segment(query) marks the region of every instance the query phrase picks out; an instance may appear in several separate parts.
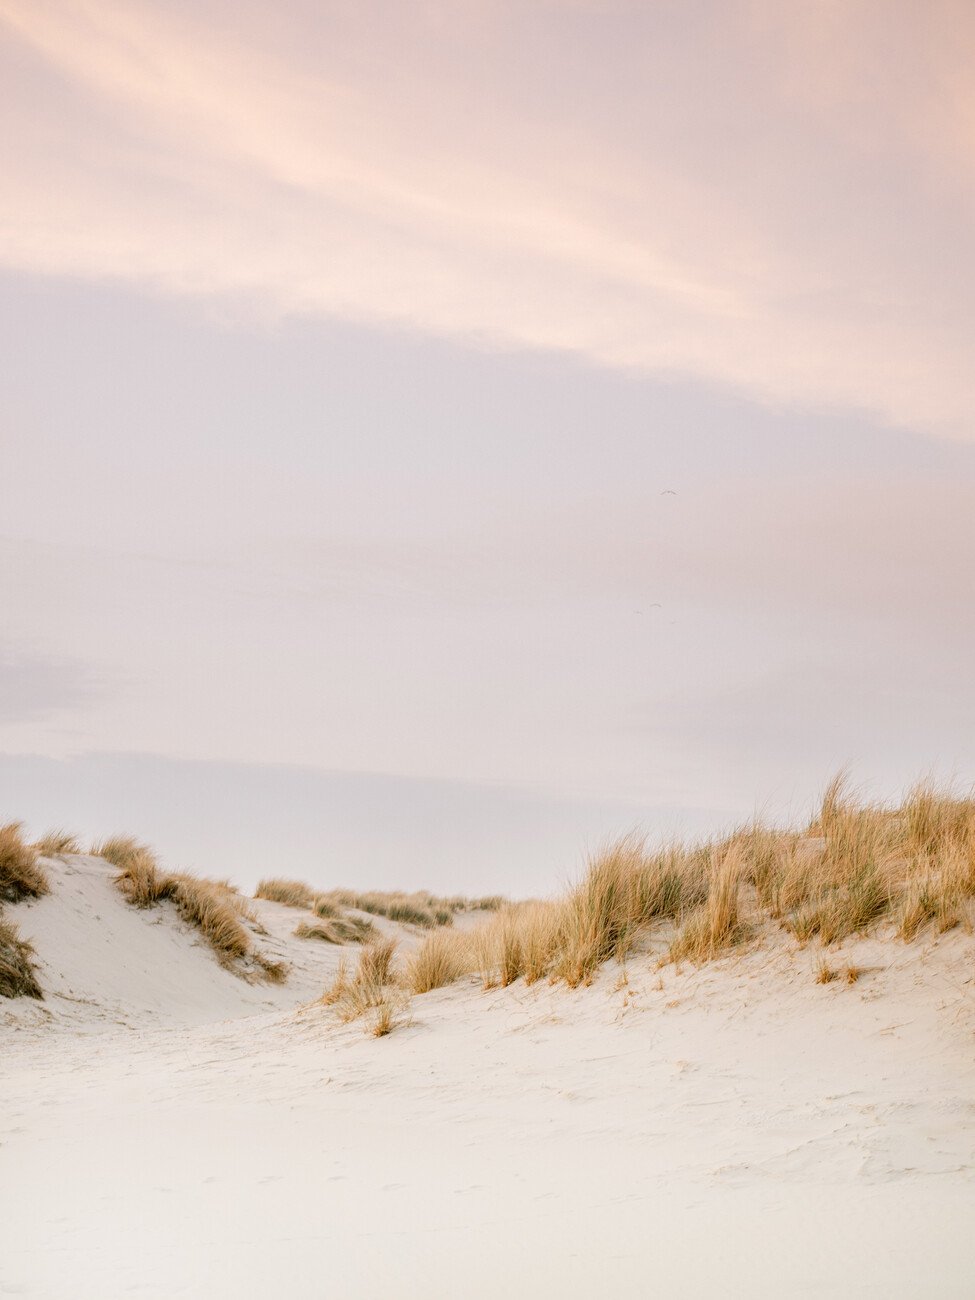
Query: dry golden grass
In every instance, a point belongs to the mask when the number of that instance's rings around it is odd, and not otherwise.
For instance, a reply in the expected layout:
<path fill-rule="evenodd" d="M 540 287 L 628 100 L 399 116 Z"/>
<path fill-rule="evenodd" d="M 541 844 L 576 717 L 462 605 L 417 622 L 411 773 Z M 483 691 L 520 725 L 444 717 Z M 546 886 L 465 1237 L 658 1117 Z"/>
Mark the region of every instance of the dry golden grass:
<path fill-rule="evenodd" d="M 42 1000 L 43 994 L 37 979 L 31 944 L 21 938 L 15 925 L 0 918 L 0 997 L 12 998 L 27 996 Z"/>
<path fill-rule="evenodd" d="M 258 884 L 254 894 L 255 898 L 264 899 L 290 906 L 310 909 L 316 901 L 316 892 L 304 882 L 286 879 L 263 879 Z"/>
<path fill-rule="evenodd" d="M 852 964 L 849 964 L 844 967 L 842 974 L 844 980 L 848 985 L 852 985 L 856 983 L 864 972 L 862 968 Z"/>
<path fill-rule="evenodd" d="M 343 1024 L 355 1020 L 374 1008 L 380 1008 L 391 999 L 387 988 L 392 982 L 392 960 L 396 946 L 394 940 L 379 940 L 361 949 L 355 973 L 350 974 L 347 963 L 343 959 L 331 984 L 325 990 L 321 1000 L 324 1005 L 334 1006 Z"/>
<path fill-rule="evenodd" d="M 740 895 L 744 855 L 740 843 L 734 842 L 722 853 L 718 848 L 712 852 L 708 873 L 706 898 L 699 908 L 692 912 L 671 944 L 669 955 L 674 962 L 685 958 L 700 964 L 710 960 L 726 949 L 742 941 L 748 931 L 741 918 Z"/>
<path fill-rule="evenodd" d="M 548 974 L 558 948 L 563 928 L 563 910 L 557 903 L 529 902 L 523 904 L 507 905 L 492 919 L 471 932 L 467 938 L 468 947 L 473 959 L 473 968 L 480 973 L 485 987 L 506 986 L 521 977 L 530 985 Z"/>
<path fill-rule="evenodd" d="M 815 981 L 818 984 L 825 984 L 830 983 L 838 979 L 838 972 L 834 969 L 821 957 L 817 963 Z"/>
<path fill-rule="evenodd" d="M 334 896 L 318 893 L 302 881 L 282 879 L 266 879 L 259 882 L 254 897 L 310 910 L 319 920 L 299 923 L 293 933 L 297 938 L 312 939 L 335 944 L 368 942 L 375 934 L 375 927 L 366 919 L 346 915 Z"/>
<path fill-rule="evenodd" d="M 398 891 L 373 891 L 361 892 L 340 888 L 318 895 L 318 902 L 337 908 L 353 908 L 403 924 L 429 929 L 452 926 L 455 913 L 480 910 L 493 911 L 502 906 L 504 900 L 499 896 L 468 898 L 460 896 L 441 897 L 423 890 L 410 893 Z"/>
<path fill-rule="evenodd" d="M 603 962 L 623 959 L 657 922 L 668 921 L 677 927 L 668 955 L 671 960 L 709 961 L 732 948 L 774 918 L 803 944 L 817 937 L 825 946 L 885 926 L 911 940 L 927 929 L 942 931 L 967 921 L 975 891 L 975 799 L 923 783 L 913 788 L 899 807 L 859 800 L 842 774 L 829 784 L 816 815 L 805 831 L 783 830 L 755 823 L 709 844 L 670 846 L 650 852 L 640 837 L 629 835 L 591 860 L 584 878 L 557 901 L 507 906 L 467 935 L 456 935 L 456 950 L 444 939 L 443 954 L 467 951 L 486 988 L 547 977 L 574 986 L 589 983 Z"/>
<path fill-rule="evenodd" d="M 448 909 L 434 905 L 430 895 L 420 892 L 412 894 L 372 891 L 354 895 L 354 901 L 349 905 L 375 915 L 380 915 L 401 924 L 414 925 L 424 928 L 432 928 L 438 925 L 452 925 L 453 913 Z"/>
<path fill-rule="evenodd" d="M 914 939 L 923 925 L 929 921 L 933 922 L 939 932 L 944 932 L 959 924 L 961 896 L 951 881 L 932 873 L 912 880 L 909 884 L 901 906 L 898 921 L 898 930 L 901 937 L 908 941 Z"/>
<path fill-rule="evenodd" d="M 411 893 L 375 891 L 359 892 L 341 888 L 323 892 L 314 890 L 304 882 L 284 879 L 265 879 L 258 884 L 254 896 L 296 907 L 307 908 L 322 918 L 340 918 L 345 909 L 353 909 L 384 917 L 397 923 L 429 929 L 452 926 L 455 913 L 476 910 L 496 910 L 503 903 L 498 895 L 472 899 L 459 896 L 440 897 L 423 890 Z"/>
<path fill-rule="evenodd" d="M 354 917 L 331 916 L 310 922 L 300 922 L 294 931 L 296 937 L 304 939 L 315 939 L 334 944 L 368 942 L 375 934 L 375 929 L 370 922 Z"/>
<path fill-rule="evenodd" d="M 397 944 L 395 939 L 378 939 L 363 948 L 359 956 L 358 973 L 364 980 L 377 983 L 381 985 L 391 982 L 392 974 L 392 961 Z"/>
<path fill-rule="evenodd" d="M 223 964 L 230 966 L 248 956 L 251 950 L 251 939 L 241 923 L 239 913 L 228 893 L 219 884 L 184 873 L 177 873 L 166 877 L 169 894 L 182 917 L 189 923 L 197 927 Z"/>
<path fill-rule="evenodd" d="M 418 947 L 407 962 L 404 978 L 406 986 L 413 994 L 421 994 L 446 986 L 471 973 L 474 967 L 474 958 L 470 943 L 466 935 L 455 934 L 445 930 L 434 930 Z"/>
<path fill-rule="evenodd" d="M 255 951 L 252 955 L 255 963 L 266 981 L 271 984 L 282 984 L 286 982 L 291 969 L 288 963 L 271 959 L 264 954 Z"/>
<path fill-rule="evenodd" d="M 131 905 L 145 909 L 164 900 L 171 901 L 182 918 L 200 931 L 222 965 L 239 973 L 243 962 L 250 960 L 269 982 L 281 982 L 287 977 L 287 965 L 273 961 L 254 951 L 251 937 L 240 919 L 255 920 L 247 902 L 229 882 L 198 877 L 186 872 L 168 872 L 161 869 L 152 850 L 131 836 L 114 836 L 92 847 L 92 853 L 104 858 L 117 867 L 116 884 Z"/>
<path fill-rule="evenodd" d="M 325 988 L 320 1000 L 321 1005 L 332 1006 L 337 1005 L 351 981 L 352 977 L 349 972 L 348 963 L 345 957 L 343 957 L 331 982 Z"/>
<path fill-rule="evenodd" d="M 382 1037 L 388 1035 L 397 1024 L 397 1014 L 400 1009 L 398 1002 L 390 997 L 384 997 L 376 1007 L 376 1014 L 373 1020 L 369 1031 L 373 1037 Z"/>
<path fill-rule="evenodd" d="M 37 840 L 33 846 L 41 855 L 50 858 L 68 854 L 78 854 L 82 851 L 77 836 L 63 830 L 54 830 Z"/>
<path fill-rule="evenodd" d="M 33 846 L 25 843 L 21 832 L 23 823 L 11 822 L 0 827 L 0 901 L 15 903 L 26 897 L 39 897 L 49 892 L 50 886 L 46 871 L 38 861 L 38 850 Z"/>
<path fill-rule="evenodd" d="M 101 846 L 100 855 L 117 867 L 116 883 L 130 904 L 137 907 L 146 908 L 165 898 L 171 897 L 172 885 L 166 874 L 161 872 L 152 850 L 134 840 L 117 837 Z"/>

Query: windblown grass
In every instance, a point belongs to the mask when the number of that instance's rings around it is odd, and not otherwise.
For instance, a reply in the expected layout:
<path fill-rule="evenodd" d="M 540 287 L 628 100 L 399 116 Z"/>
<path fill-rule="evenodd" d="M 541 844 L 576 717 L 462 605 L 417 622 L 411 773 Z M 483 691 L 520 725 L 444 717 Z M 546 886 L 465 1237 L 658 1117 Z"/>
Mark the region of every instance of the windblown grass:
<path fill-rule="evenodd" d="M 560 943 L 563 930 L 563 910 L 559 905 L 545 902 L 528 902 L 505 906 L 495 917 L 470 932 L 468 943 L 474 968 L 480 975 L 485 987 L 506 986 L 521 977 L 530 985 L 542 978 L 549 972 Z"/>
<path fill-rule="evenodd" d="M 401 1000 L 393 997 L 386 996 L 377 1004 L 376 1013 L 372 1021 L 370 1032 L 373 1037 L 382 1037 L 388 1035 L 399 1022 L 397 1017 L 402 1008 Z"/>
<path fill-rule="evenodd" d="M 300 922 L 294 932 L 296 937 L 304 939 L 315 939 L 334 944 L 368 942 L 375 934 L 375 927 L 369 922 L 357 917 L 330 916 L 311 922 Z"/>
<path fill-rule="evenodd" d="M 436 930 L 425 938 L 409 959 L 405 972 L 405 984 L 412 994 L 422 994 L 448 985 L 473 971 L 474 961 L 471 946 L 466 937 L 441 930 Z"/>
<path fill-rule="evenodd" d="M 453 921 L 453 914 L 449 909 L 432 905 L 431 896 L 420 892 L 412 894 L 374 891 L 362 893 L 340 890 L 324 896 L 328 900 L 375 915 L 383 916 L 394 922 L 426 928 L 433 928 L 440 924 L 450 925 Z"/>
<path fill-rule="evenodd" d="M 479 898 L 468 898 L 461 896 L 438 896 L 425 891 L 416 891 L 412 893 L 375 891 L 360 892 L 341 888 L 321 894 L 318 902 L 341 908 L 353 908 L 403 924 L 429 929 L 452 926 L 455 914 L 479 910 L 494 911 L 502 906 L 504 900 L 499 896 L 487 896 Z"/>
<path fill-rule="evenodd" d="M 641 837 L 629 835 L 592 858 L 582 879 L 559 900 L 507 906 L 468 934 L 445 935 L 425 958 L 432 971 L 477 970 L 486 987 L 547 978 L 573 987 L 589 983 L 605 961 L 621 961 L 656 930 L 668 943 L 665 960 L 705 963 L 759 938 L 776 921 L 803 944 L 816 940 L 828 947 L 850 936 L 882 929 L 911 941 L 924 931 L 940 932 L 968 919 L 975 890 L 975 798 L 937 789 L 930 782 L 916 785 L 898 806 L 859 800 L 842 774 L 830 783 L 810 824 L 802 830 L 784 830 L 755 822 L 712 842 L 650 849 Z M 416 992 L 449 981 L 449 973 L 417 978 L 411 982 Z"/>
<path fill-rule="evenodd" d="M 38 861 L 38 850 L 25 842 L 22 835 L 22 822 L 10 822 L 0 827 L 0 902 L 15 903 L 26 897 L 39 897 L 49 892 L 50 886 L 46 871 Z"/>
<path fill-rule="evenodd" d="M 816 984 L 827 984 L 833 982 L 839 978 L 838 972 L 832 967 L 828 963 L 825 958 L 821 958 L 817 961 L 815 980 Z"/>
<path fill-rule="evenodd" d="M 79 854 L 82 850 L 77 836 L 64 830 L 52 830 L 36 841 L 33 846 L 41 856 L 52 858 L 68 854 Z"/>
<path fill-rule="evenodd" d="M 255 898 L 264 899 L 290 906 L 310 909 L 316 901 L 316 892 L 306 883 L 297 880 L 273 879 L 262 879 L 258 884 L 254 894 Z"/>
<path fill-rule="evenodd" d="M 269 982 L 282 982 L 287 976 L 287 965 L 272 960 L 254 950 L 250 935 L 242 923 L 242 919 L 254 920 L 247 903 L 229 882 L 205 879 L 185 872 L 169 872 L 161 869 L 153 851 L 133 837 L 115 836 L 92 847 L 92 853 L 104 858 L 117 868 L 116 884 L 131 905 L 141 908 L 151 907 L 165 900 L 171 901 L 182 918 L 200 931 L 222 965 L 240 974 L 243 963 L 251 962 Z"/>
<path fill-rule="evenodd" d="M 354 1021 L 374 1008 L 380 1008 L 396 1000 L 388 988 L 393 982 L 392 961 L 396 945 L 394 940 L 378 940 L 362 948 L 355 972 L 351 974 L 344 958 L 334 979 L 324 992 L 321 1001 L 325 1005 L 334 1007 L 343 1023 Z"/>
<path fill-rule="evenodd" d="M 42 1000 L 43 994 L 36 977 L 36 968 L 32 959 L 34 951 L 31 944 L 21 938 L 15 925 L 0 918 L 0 997 L 12 998 L 26 996 Z"/>
<path fill-rule="evenodd" d="M 722 951 L 742 941 L 747 932 L 741 916 L 740 891 L 743 868 L 743 853 L 740 844 L 734 843 L 723 852 L 717 847 L 710 855 L 706 897 L 700 906 L 690 914 L 671 945 L 669 956 L 674 962 L 686 958 L 699 964 L 712 959 Z"/>

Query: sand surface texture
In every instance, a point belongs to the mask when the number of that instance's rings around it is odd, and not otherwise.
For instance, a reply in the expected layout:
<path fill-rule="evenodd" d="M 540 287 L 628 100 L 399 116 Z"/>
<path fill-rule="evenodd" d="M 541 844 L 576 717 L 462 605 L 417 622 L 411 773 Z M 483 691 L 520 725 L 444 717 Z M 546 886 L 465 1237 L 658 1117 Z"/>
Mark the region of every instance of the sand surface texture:
<path fill-rule="evenodd" d="M 884 938 L 847 944 L 829 960 L 866 968 L 856 984 L 813 982 L 818 950 L 797 951 L 794 941 L 738 952 L 706 967 L 658 970 L 649 953 L 607 968 L 589 989 L 514 986 L 486 992 L 473 980 L 412 999 L 406 1024 L 378 1040 L 313 1003 L 346 949 L 291 937 L 302 912 L 257 901 L 261 950 L 293 965 L 284 986 L 249 983 L 226 970 L 168 904 L 143 912 L 125 905 L 99 859 L 73 857 L 50 863 L 52 894 L 9 910 L 37 951 L 45 1001 L 0 1002 L 0 1295 L 99 1300 L 121 1297 L 420 1297 L 767 1296 L 971 1297 L 975 1292 L 975 943 L 961 930 L 910 945 Z M 418 933 L 380 920 L 409 949 Z"/>

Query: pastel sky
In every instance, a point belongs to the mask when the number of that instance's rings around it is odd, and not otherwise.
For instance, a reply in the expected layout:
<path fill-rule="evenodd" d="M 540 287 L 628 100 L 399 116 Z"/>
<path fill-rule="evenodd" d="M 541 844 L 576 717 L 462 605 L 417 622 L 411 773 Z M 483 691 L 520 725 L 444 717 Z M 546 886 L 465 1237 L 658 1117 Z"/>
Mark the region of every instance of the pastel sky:
<path fill-rule="evenodd" d="M 264 871 L 346 883 L 543 893 L 577 870 L 587 848 L 636 824 L 658 835 L 724 826 L 761 808 L 801 814 L 842 763 L 884 795 L 926 771 L 975 777 L 975 256 L 975 7 L 959 2 L 720 0 L 355 0 L 0 0 L 0 482 L 0 815 L 92 834 L 129 829 L 151 838 L 168 860 L 251 883 Z"/>

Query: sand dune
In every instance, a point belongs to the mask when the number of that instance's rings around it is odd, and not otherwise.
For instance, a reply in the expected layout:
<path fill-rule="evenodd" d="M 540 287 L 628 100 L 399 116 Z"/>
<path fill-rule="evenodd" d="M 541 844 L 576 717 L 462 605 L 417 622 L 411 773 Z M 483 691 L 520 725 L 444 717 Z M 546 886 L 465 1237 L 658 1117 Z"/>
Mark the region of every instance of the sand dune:
<path fill-rule="evenodd" d="M 815 954 L 790 944 L 741 950 L 701 968 L 658 968 L 648 951 L 606 966 L 588 989 L 517 985 L 488 992 L 469 980 L 412 1000 L 409 1023 L 377 1040 L 313 1002 L 342 959 L 340 947 L 293 938 L 298 909 L 256 901 L 264 950 L 292 966 L 286 985 L 254 984 L 226 970 L 170 907 L 141 911 L 125 905 L 100 859 L 71 857 L 48 863 L 52 893 L 11 910 L 37 951 L 44 1002 L 20 999 L 2 1008 L 0 1294 L 99 1300 L 116 1296 L 444 1297 L 646 1295 L 970 1296 L 969 1233 L 975 1185 L 975 1009 L 971 936 L 958 930 L 914 946 L 877 939 L 850 941 L 832 957 L 864 969 L 857 983 L 814 983 Z M 419 933 L 374 917 L 408 949 Z"/>

